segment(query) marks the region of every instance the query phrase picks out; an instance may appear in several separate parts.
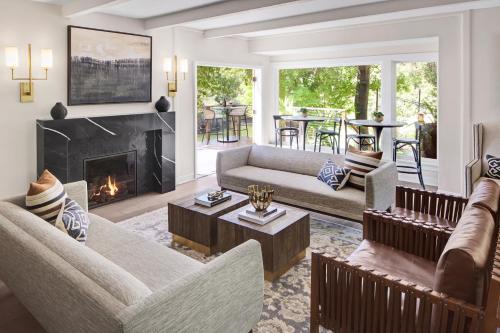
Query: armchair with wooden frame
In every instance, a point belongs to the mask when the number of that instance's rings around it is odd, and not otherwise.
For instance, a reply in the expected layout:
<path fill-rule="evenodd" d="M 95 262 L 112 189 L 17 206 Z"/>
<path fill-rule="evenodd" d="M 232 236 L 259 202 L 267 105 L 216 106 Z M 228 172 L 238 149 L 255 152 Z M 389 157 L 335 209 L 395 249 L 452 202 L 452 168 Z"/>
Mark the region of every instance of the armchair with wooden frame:
<path fill-rule="evenodd" d="M 363 240 L 357 250 L 345 260 L 318 253 L 312 253 L 311 298 L 311 332 L 318 332 L 319 325 L 336 333 L 343 332 L 437 332 L 455 333 L 474 332 L 494 333 L 498 324 L 497 311 L 500 295 L 500 250 L 498 234 L 500 187 L 493 182 L 482 182 L 472 195 L 455 228 L 414 220 L 387 212 L 369 211 L 364 212 L 363 231 Z M 428 206 L 440 206 L 436 199 L 427 196 Z M 457 202 L 453 198 L 448 202 Z"/>

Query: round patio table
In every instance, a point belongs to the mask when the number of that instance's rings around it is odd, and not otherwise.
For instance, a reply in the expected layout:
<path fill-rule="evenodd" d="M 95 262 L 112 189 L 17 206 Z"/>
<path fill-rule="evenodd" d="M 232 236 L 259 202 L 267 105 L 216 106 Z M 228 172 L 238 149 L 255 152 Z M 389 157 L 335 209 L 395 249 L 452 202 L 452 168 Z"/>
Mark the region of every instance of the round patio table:
<path fill-rule="evenodd" d="M 379 122 L 372 120 L 349 120 L 348 124 L 360 127 L 369 127 L 374 128 L 375 134 L 375 150 L 378 151 L 380 150 L 380 139 L 382 132 L 384 128 L 393 128 L 402 127 L 406 125 L 406 123 L 394 121 L 387 121 Z"/>
<path fill-rule="evenodd" d="M 232 143 L 240 141 L 238 140 L 240 139 L 236 136 L 230 136 L 230 113 L 233 108 L 242 107 L 240 106 L 214 106 L 210 108 L 215 111 L 219 111 L 225 115 L 226 125 L 225 127 L 226 133 L 224 133 L 224 126 L 222 126 L 222 139 L 220 139 L 217 135 L 217 140 L 218 142 L 227 143 Z"/>
<path fill-rule="evenodd" d="M 305 150 L 306 145 L 307 129 L 309 122 L 323 122 L 327 120 L 329 118 L 324 117 L 312 116 L 306 116 L 297 115 L 293 116 L 283 116 L 282 119 L 286 121 L 294 121 L 301 122 L 303 125 L 303 150 Z"/>

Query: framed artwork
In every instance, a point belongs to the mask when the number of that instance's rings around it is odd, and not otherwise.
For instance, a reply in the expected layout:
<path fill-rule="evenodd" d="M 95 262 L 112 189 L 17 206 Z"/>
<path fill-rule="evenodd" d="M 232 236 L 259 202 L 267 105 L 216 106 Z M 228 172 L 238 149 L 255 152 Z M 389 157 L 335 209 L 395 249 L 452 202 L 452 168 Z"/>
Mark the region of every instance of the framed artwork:
<path fill-rule="evenodd" d="M 151 102 L 152 52 L 152 37 L 148 36 L 74 26 L 68 26 L 68 105 L 78 105 L 116 103 Z"/>

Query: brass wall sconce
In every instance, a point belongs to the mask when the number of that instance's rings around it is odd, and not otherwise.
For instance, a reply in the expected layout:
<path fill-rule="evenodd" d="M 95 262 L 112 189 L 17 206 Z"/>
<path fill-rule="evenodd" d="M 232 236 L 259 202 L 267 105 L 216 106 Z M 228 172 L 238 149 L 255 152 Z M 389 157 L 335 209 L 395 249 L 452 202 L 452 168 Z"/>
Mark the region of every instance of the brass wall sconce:
<path fill-rule="evenodd" d="M 183 75 L 183 81 L 186 77 L 186 73 L 188 73 L 188 59 L 181 59 L 178 67 L 177 55 L 172 58 L 168 57 L 164 58 L 163 69 L 167 76 L 167 81 L 168 97 L 175 97 L 178 90 L 178 71 Z"/>
<path fill-rule="evenodd" d="M 32 65 L 31 44 L 28 44 L 28 77 L 24 78 L 20 77 L 15 77 L 15 70 L 19 65 L 18 47 L 9 47 L 5 48 L 5 65 L 11 69 L 11 80 L 20 81 L 20 101 L 21 103 L 34 102 L 34 85 L 33 81 L 38 80 L 48 80 L 48 69 L 52 67 L 53 63 L 52 49 L 41 49 L 40 64 L 45 73 L 45 77 L 39 78 L 32 77 Z"/>

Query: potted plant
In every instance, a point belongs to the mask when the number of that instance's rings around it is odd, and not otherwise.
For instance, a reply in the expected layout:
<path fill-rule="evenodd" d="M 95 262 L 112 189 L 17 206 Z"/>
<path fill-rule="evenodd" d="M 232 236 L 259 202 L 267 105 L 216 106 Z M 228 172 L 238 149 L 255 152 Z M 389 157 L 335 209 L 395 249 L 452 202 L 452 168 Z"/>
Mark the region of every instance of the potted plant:
<path fill-rule="evenodd" d="M 382 112 L 378 111 L 374 111 L 372 114 L 373 117 L 376 122 L 383 122 L 384 118 L 384 114 Z"/>
<path fill-rule="evenodd" d="M 299 113 L 300 111 L 300 113 L 303 117 L 307 117 L 308 113 L 308 110 L 305 108 L 300 108 Z"/>

